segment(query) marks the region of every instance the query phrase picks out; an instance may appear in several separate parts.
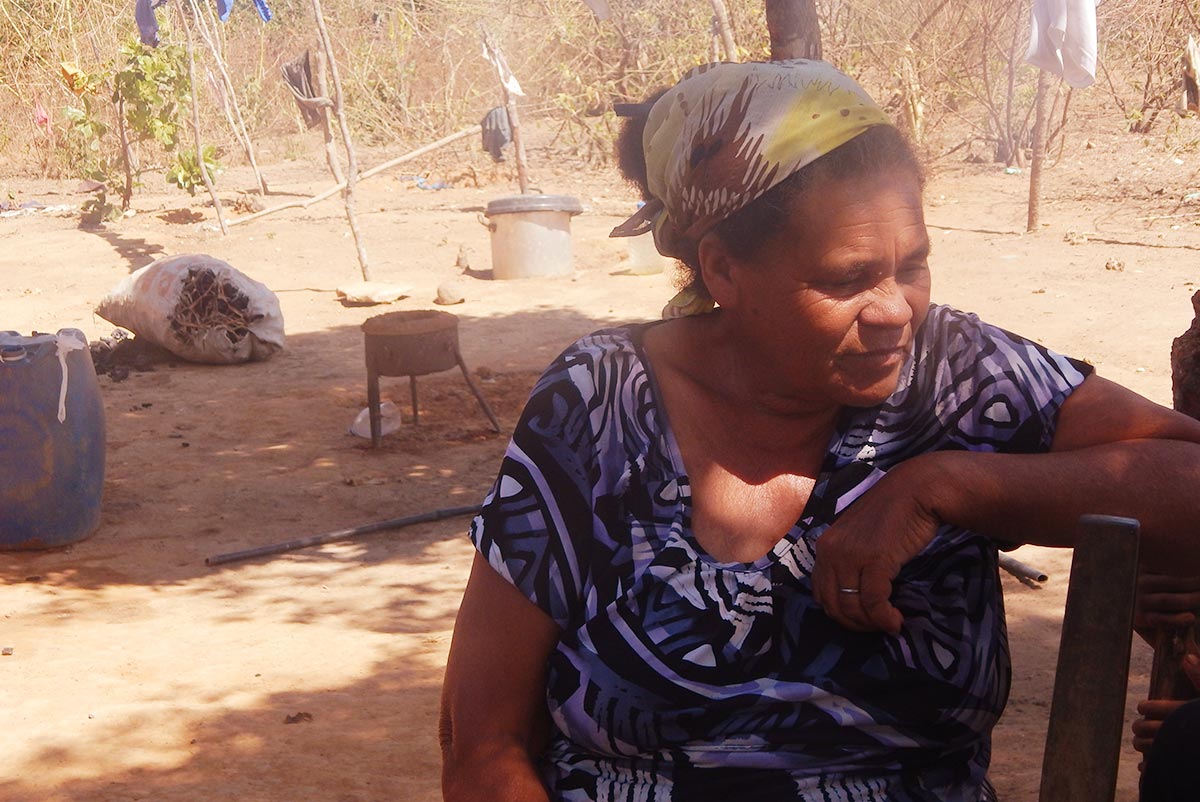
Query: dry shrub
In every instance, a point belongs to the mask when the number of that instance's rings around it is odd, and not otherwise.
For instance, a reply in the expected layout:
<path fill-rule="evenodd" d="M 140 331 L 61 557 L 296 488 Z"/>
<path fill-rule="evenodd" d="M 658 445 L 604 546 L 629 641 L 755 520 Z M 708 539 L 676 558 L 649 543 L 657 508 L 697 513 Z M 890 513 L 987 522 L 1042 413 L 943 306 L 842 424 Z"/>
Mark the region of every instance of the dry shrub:
<path fill-rule="evenodd" d="M 1182 89 L 1181 59 L 1189 34 L 1200 35 L 1200 23 L 1197 19 L 1200 3 L 1190 0 L 1109 0 L 1098 7 L 1103 35 L 1100 47 L 1100 72 L 1098 79 L 1124 117 L 1131 133 L 1149 133 L 1162 113 L 1177 110 Z"/>
<path fill-rule="evenodd" d="M 822 4 L 828 31 L 827 55 L 861 79 L 925 147 L 928 157 L 953 152 L 977 142 L 985 143 L 995 160 L 1011 164 L 1020 163 L 1030 140 L 1037 71 L 1023 62 L 1029 35 L 1029 12 L 1026 0 L 975 0 L 967 4 L 945 0 L 887 0 L 868 4 L 833 1 Z M 921 108 L 921 116 L 905 113 L 910 104 Z M 958 141 L 948 141 L 951 131 Z"/>
<path fill-rule="evenodd" d="M 345 87 L 351 126 L 364 145 L 402 152 L 479 121 L 501 98 L 494 70 L 481 56 L 481 28 L 494 34 L 528 95 L 520 102 L 524 119 L 549 123 L 554 147 L 583 161 L 608 160 L 616 127 L 612 102 L 643 98 L 690 67 L 715 57 L 711 4 L 705 0 L 610 0 L 612 19 L 599 22 L 581 0 L 399 0 L 366 4 L 355 0 L 323 0 Z M 818 0 L 826 57 L 856 76 L 900 118 L 917 122 L 905 109 L 922 109 L 920 136 L 933 156 L 972 142 L 984 142 L 1000 160 L 1018 164 L 1028 143 L 1036 71 L 1022 63 L 1029 27 L 1027 0 L 875 0 Z M 86 71 L 112 59 L 120 40 L 136 30 L 129 0 L 95 0 L 87 4 L 0 0 L 0 152 L 9 173 L 21 170 L 53 175 L 64 170 L 56 134 L 71 98 L 59 78 L 59 61 L 77 61 Z M 297 139 L 318 154 L 318 138 L 298 139 L 304 128 L 278 72 L 281 64 L 316 44 L 310 0 L 271 0 L 276 20 L 264 26 L 247 2 L 239 3 L 229 23 L 219 26 L 222 50 L 253 139 L 266 151 L 264 159 L 283 157 L 282 143 Z M 1181 35 L 1194 21 L 1195 0 L 1109 0 L 1100 6 L 1105 73 L 1100 78 L 1121 114 L 1144 130 L 1173 102 L 1172 87 Z M 768 57 L 763 0 L 726 0 L 742 59 Z M 205 78 L 200 98 L 205 140 L 219 145 L 226 163 L 237 163 L 242 155 Z M 53 118 L 50 135 L 33 125 L 34 102 L 42 102 Z M 1061 121 L 1065 92 L 1057 91 L 1053 119 Z M 198 51 L 201 77 L 212 68 L 209 54 Z M 167 25 L 164 34 L 182 42 L 180 31 Z M 173 0 L 170 14 L 184 4 Z"/>

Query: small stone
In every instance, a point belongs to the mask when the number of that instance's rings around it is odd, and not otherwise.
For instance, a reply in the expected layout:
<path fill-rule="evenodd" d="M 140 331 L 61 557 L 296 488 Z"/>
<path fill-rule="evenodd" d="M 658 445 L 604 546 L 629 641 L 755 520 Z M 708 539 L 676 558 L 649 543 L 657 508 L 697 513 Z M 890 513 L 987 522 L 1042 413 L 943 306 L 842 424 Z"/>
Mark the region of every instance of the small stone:
<path fill-rule="evenodd" d="M 4 646 L 0 651 L 0 655 L 5 656 L 10 656 L 14 654 L 14 647 L 8 646 Z"/>
<path fill-rule="evenodd" d="M 1122 259 L 1116 258 L 1109 258 L 1105 264 L 1105 270 L 1110 271 L 1123 272 L 1125 269 L 1125 265 Z"/>
<path fill-rule="evenodd" d="M 434 302 L 440 305 L 455 305 L 465 302 L 465 298 L 461 290 L 454 283 L 447 282 L 440 285 L 437 289 L 437 296 Z"/>

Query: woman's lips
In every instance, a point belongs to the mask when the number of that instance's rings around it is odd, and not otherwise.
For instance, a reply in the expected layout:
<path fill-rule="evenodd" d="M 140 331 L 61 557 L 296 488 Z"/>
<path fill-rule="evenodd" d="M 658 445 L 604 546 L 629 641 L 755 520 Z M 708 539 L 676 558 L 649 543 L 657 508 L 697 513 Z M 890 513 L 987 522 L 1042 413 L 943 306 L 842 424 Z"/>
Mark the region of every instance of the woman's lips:
<path fill-rule="evenodd" d="M 877 349 L 852 353 L 850 356 L 861 358 L 877 360 L 882 359 L 886 360 L 895 357 L 902 358 L 908 354 L 908 347 L 892 347 L 894 348 Z"/>
<path fill-rule="evenodd" d="M 844 356 L 851 364 L 872 369 L 891 369 L 902 363 L 909 355 L 909 347 L 893 347 L 895 348 L 878 349 L 867 351 L 853 352 Z"/>

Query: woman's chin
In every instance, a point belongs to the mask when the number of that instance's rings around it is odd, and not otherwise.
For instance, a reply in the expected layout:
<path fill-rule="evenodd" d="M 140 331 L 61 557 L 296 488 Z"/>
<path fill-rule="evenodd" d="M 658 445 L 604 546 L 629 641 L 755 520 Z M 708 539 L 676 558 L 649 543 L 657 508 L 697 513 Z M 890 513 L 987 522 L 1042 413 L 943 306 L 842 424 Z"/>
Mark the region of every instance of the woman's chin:
<path fill-rule="evenodd" d="M 887 376 L 870 381 L 847 382 L 839 385 L 833 396 L 841 405 L 853 407 L 870 407 L 877 406 L 883 403 L 894 394 L 899 384 L 900 370 L 895 370 Z"/>

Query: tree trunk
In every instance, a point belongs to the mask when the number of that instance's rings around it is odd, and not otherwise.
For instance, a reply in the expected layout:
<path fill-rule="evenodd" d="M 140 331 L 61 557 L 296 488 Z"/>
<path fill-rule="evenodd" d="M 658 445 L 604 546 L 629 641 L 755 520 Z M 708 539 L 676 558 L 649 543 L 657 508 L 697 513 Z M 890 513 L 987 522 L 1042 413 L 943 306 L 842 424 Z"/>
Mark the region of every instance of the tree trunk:
<path fill-rule="evenodd" d="M 1039 227 L 1039 220 L 1041 177 L 1045 156 L 1046 122 L 1046 95 L 1048 91 L 1048 82 L 1045 70 L 1039 70 L 1035 101 L 1035 121 L 1033 133 L 1033 152 L 1031 161 L 1029 194 L 1028 198 L 1027 233 L 1036 232 Z"/>
<path fill-rule="evenodd" d="M 822 57 L 819 23 L 814 0 L 765 0 L 767 25 L 769 29 L 772 61 L 797 58 L 818 59 Z"/>

